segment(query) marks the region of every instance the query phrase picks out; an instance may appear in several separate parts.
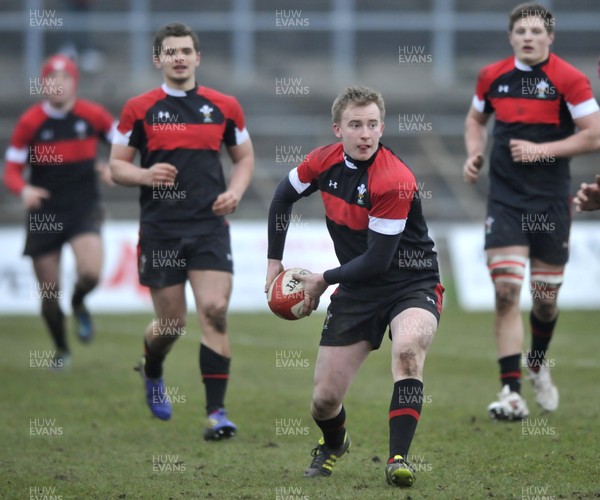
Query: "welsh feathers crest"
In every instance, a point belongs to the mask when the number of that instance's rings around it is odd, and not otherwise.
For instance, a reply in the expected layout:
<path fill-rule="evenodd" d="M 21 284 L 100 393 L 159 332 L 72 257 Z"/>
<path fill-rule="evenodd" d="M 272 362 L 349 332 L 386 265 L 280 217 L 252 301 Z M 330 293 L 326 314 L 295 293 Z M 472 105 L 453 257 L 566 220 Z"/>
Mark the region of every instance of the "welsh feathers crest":
<path fill-rule="evenodd" d="M 213 111 L 214 111 L 214 108 L 206 104 L 199 108 L 200 113 L 202 113 L 204 118 L 204 123 L 209 123 L 213 121 L 211 116 Z"/>

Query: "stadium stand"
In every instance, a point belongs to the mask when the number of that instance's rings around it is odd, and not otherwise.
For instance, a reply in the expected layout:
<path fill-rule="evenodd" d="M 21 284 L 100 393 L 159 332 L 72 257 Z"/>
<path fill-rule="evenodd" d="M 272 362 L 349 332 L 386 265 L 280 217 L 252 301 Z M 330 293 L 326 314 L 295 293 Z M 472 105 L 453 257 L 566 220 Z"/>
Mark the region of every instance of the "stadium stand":
<path fill-rule="evenodd" d="M 464 158 L 463 121 L 471 99 L 477 70 L 485 63 L 510 53 L 506 38 L 506 3 L 501 0 L 488 1 L 475 12 L 469 0 L 403 1 L 401 10 L 391 1 L 309 0 L 302 2 L 302 10 L 281 12 L 281 3 L 274 0 L 238 0 L 201 2 L 202 10 L 190 11 L 189 3 L 161 0 L 95 1 L 90 31 L 94 45 L 106 56 L 101 72 L 81 75 L 81 95 L 100 102 L 117 115 L 127 97 L 161 81 L 150 65 L 150 35 L 157 26 L 172 20 L 182 20 L 198 30 L 203 54 L 198 81 L 238 96 L 244 107 L 257 156 L 256 177 L 236 218 L 263 219 L 275 184 L 288 169 L 314 146 L 332 141 L 329 116 L 324 113 L 338 90 L 348 83 L 362 83 L 380 89 L 387 101 L 385 142 L 416 172 L 422 188 L 430 197 L 424 205 L 430 221 L 482 221 L 487 181 L 481 182 L 475 190 L 463 184 L 461 170 Z M 6 0 L 1 8 L 0 31 L 5 34 L 0 62 L 6 70 L 0 73 L 2 114 L 0 121 L 0 147 L 5 150 L 12 128 L 20 113 L 38 98 L 29 93 L 30 67 L 38 67 L 29 60 L 37 47 L 46 56 L 59 48 L 67 30 L 83 24 L 65 13 L 65 0 Z M 591 7 L 586 0 L 556 0 L 551 3 L 558 20 L 554 51 L 568 59 L 589 76 L 597 96 L 600 86 L 596 73 L 598 53 L 593 34 L 600 22 L 600 6 Z M 127 188 L 104 189 L 105 202 L 111 219 L 134 219 L 138 216 L 136 198 Z M 65 29 L 41 30 L 27 25 L 31 9 L 57 10 L 55 16 L 63 18 Z M 4 189 L 0 190 L 0 224 L 19 224 L 23 216 L 17 200 Z M 573 188 L 599 171 L 597 154 L 575 159 L 572 164 Z M 301 204 L 304 218 L 321 217 L 317 197 Z M 400 55 L 416 52 L 423 56 L 421 63 L 402 62 Z M 277 20 L 296 16 L 298 27 L 279 26 Z M 578 37 L 570 36 L 577 27 Z M 289 87 L 282 95 L 281 86 Z M 583 214 L 581 220 L 594 216 Z"/>

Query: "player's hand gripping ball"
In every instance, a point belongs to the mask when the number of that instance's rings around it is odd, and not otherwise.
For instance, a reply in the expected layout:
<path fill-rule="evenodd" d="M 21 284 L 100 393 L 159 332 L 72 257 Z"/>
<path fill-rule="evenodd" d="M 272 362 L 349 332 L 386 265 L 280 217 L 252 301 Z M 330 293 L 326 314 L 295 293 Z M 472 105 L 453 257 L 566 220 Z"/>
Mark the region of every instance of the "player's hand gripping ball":
<path fill-rule="evenodd" d="M 312 274 L 308 270 L 300 268 L 292 268 L 282 272 L 275 278 L 270 287 L 267 294 L 267 298 L 269 307 L 274 314 L 281 318 L 289 320 L 296 320 L 305 316 L 302 311 L 305 296 L 304 293 L 304 286 L 302 282 L 292 277 L 293 274 L 305 275 Z"/>

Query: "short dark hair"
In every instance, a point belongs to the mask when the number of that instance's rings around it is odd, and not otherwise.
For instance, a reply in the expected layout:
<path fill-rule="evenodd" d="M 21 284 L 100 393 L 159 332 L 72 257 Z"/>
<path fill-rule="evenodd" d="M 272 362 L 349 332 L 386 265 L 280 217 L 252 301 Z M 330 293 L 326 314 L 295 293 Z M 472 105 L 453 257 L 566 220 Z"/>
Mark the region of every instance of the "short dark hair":
<path fill-rule="evenodd" d="M 521 19 L 529 17 L 540 17 L 544 24 L 545 28 L 548 33 L 553 33 L 555 21 L 554 16 L 550 10 L 541 4 L 533 2 L 526 2 L 528 3 L 523 3 L 515 7 L 511 12 L 509 16 L 509 32 L 512 32 L 515 23 Z"/>
<path fill-rule="evenodd" d="M 189 26 L 176 22 L 174 23 L 170 23 L 161 27 L 155 34 L 153 44 L 153 55 L 159 55 L 162 51 L 162 44 L 165 38 L 170 37 L 183 37 L 190 36 L 193 42 L 194 48 L 199 53 L 199 40 L 196 34 Z"/>
<path fill-rule="evenodd" d="M 348 107 L 352 105 L 359 106 L 366 106 L 372 103 L 375 103 L 379 109 L 381 117 L 381 121 L 383 121 L 385 117 L 385 106 L 384 101 L 380 93 L 372 88 L 361 86 L 351 86 L 344 89 L 336 98 L 332 106 L 332 119 L 334 123 L 340 123 L 341 121 L 343 111 Z"/>

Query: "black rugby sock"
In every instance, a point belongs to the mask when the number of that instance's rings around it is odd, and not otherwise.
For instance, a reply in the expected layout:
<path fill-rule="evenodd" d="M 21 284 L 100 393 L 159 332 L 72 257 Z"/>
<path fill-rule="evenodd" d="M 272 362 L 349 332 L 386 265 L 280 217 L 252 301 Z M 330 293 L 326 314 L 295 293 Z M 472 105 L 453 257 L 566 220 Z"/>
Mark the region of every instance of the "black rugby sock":
<path fill-rule="evenodd" d="M 68 353 L 69 349 L 66 337 L 66 333 L 64 315 L 57 300 L 43 300 L 41 308 L 42 312 L 42 316 L 48 328 L 57 350 Z"/>
<path fill-rule="evenodd" d="M 323 433 L 324 441 L 326 446 L 333 450 L 339 449 L 343 444 L 346 431 L 345 425 L 346 415 L 344 406 L 342 405 L 341 409 L 337 416 L 330 419 L 322 420 L 313 417 L 314 421 Z"/>
<path fill-rule="evenodd" d="M 83 303 L 85 296 L 95 288 L 98 282 L 96 279 L 88 278 L 84 277 L 80 277 L 75 285 L 73 295 L 71 301 L 72 306 L 74 310 L 80 307 Z"/>
<path fill-rule="evenodd" d="M 145 374 L 147 378 L 156 380 L 162 377 L 163 371 L 163 364 L 166 354 L 161 354 L 157 353 L 150 348 L 146 339 L 144 337 L 144 343 L 145 363 L 144 368 Z"/>
<path fill-rule="evenodd" d="M 395 383 L 391 400 L 389 414 L 389 443 L 390 459 L 399 454 L 406 459 L 412 442 L 421 413 L 423 400 L 423 383 L 415 379 L 404 379 Z"/>
<path fill-rule="evenodd" d="M 521 385 L 521 353 L 517 354 L 506 356 L 498 360 L 500 367 L 500 378 L 501 386 L 508 385 L 511 392 L 515 392 L 520 393 Z"/>
<path fill-rule="evenodd" d="M 229 377 L 230 363 L 230 358 L 225 357 L 215 352 L 204 344 L 200 344 L 199 362 L 201 375 L 205 386 L 206 402 L 206 407 L 207 415 L 224 407 L 225 394 Z"/>
<path fill-rule="evenodd" d="M 558 314 L 551 322 L 544 322 L 535 316 L 532 310 L 530 313 L 530 323 L 532 336 L 531 343 L 531 348 L 527 357 L 529 367 L 533 372 L 538 372 L 540 367 L 544 360 L 551 340 L 553 335 L 554 329 L 558 319 Z"/>

